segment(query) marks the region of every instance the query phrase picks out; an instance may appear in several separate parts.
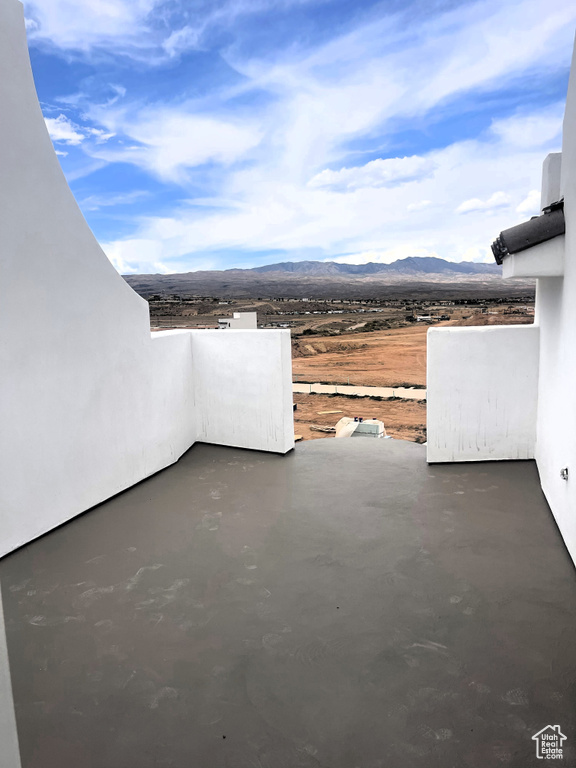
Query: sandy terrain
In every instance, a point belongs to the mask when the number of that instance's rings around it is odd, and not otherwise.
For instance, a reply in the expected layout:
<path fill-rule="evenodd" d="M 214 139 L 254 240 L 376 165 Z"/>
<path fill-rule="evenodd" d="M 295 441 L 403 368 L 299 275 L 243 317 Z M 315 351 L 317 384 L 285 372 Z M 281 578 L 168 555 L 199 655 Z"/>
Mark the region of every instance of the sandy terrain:
<path fill-rule="evenodd" d="M 293 367 L 294 381 L 350 384 L 370 386 L 426 386 L 426 338 L 428 326 L 420 324 L 368 333 L 353 333 L 330 336 L 311 335 L 295 337 L 293 341 Z M 358 416 L 382 419 L 390 436 L 421 442 L 425 441 L 426 403 L 397 400 L 380 401 L 369 398 L 354 399 L 345 397 L 314 395 L 294 395 L 294 401 L 298 403 L 298 409 L 295 413 L 295 432 L 305 439 L 315 439 L 334 435 L 311 430 L 309 425 L 332 426 L 343 416 Z M 531 310 L 513 315 L 511 308 L 500 307 L 491 314 L 471 311 L 459 312 L 452 320 L 435 324 L 440 326 L 455 325 L 484 325 L 530 323 L 532 319 Z M 322 415 L 317 412 L 337 409 L 343 413 Z"/>
<path fill-rule="evenodd" d="M 294 394 L 294 401 L 297 405 L 297 409 L 294 413 L 295 433 L 301 435 L 305 439 L 312 439 L 334 437 L 334 433 L 327 433 L 311 430 L 310 426 L 334 427 L 338 420 L 344 416 L 370 418 L 378 418 L 384 422 L 387 433 L 395 438 L 421 442 L 425 442 L 426 402 L 416 401 L 385 400 L 381 401 L 370 398 L 355 398 L 336 396 Z M 326 411 L 342 411 L 339 413 L 318 413 Z"/>
<path fill-rule="evenodd" d="M 307 335 L 293 337 L 293 367 L 294 381 L 349 384 L 369 386 L 426 386 L 426 337 L 429 324 L 412 325 L 365 333 L 359 332 L 333 336 Z M 492 314 L 458 309 L 451 320 L 434 323 L 434 327 L 531 323 L 533 319 L 532 308 L 526 311 L 515 309 L 515 315 L 508 307 L 500 307 Z"/>
<path fill-rule="evenodd" d="M 294 381 L 352 384 L 370 386 L 425 386 L 426 374 L 426 340 L 427 326 L 417 326 L 370 333 L 358 333 L 344 337 L 302 337 L 296 342 L 293 357 L 293 367 Z"/>

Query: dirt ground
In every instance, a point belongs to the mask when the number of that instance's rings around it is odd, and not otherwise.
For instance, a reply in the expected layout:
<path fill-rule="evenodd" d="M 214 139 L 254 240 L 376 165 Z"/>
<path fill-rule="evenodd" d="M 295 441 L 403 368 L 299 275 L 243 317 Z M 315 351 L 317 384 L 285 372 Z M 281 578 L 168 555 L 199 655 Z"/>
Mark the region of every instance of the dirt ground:
<path fill-rule="evenodd" d="M 376 400 L 372 398 L 354 398 L 338 396 L 320 395 L 294 394 L 294 402 L 298 405 L 294 415 L 295 433 L 306 439 L 313 439 L 334 437 L 334 433 L 328 433 L 311 430 L 311 426 L 334 427 L 338 420 L 345 416 L 351 417 L 376 418 L 383 421 L 388 435 L 395 438 L 420 442 L 425 442 L 426 405 L 424 401 L 392 400 Z M 340 411 L 337 413 L 318 413 L 326 411 Z"/>
<path fill-rule="evenodd" d="M 303 335 L 293 338 L 293 381 L 298 382 L 348 384 L 371 386 L 426 386 L 426 341 L 428 324 L 363 333 L 359 332 L 335 336 Z M 420 442 L 426 441 L 426 401 L 389 400 L 383 401 L 367 398 L 354 398 L 320 395 L 295 395 L 293 400 L 299 405 L 295 415 L 295 433 L 303 436 L 303 440 L 333 437 L 333 433 L 316 432 L 310 426 L 333 426 L 343 416 L 358 416 L 382 419 L 388 433 L 393 437 Z M 459 311 L 453 319 L 435 324 L 435 326 L 512 324 L 532 322 L 531 311 L 511 313 L 509 308 L 495 307 L 491 313 Z M 335 414 L 318 414 L 329 409 L 343 411 Z"/>
<path fill-rule="evenodd" d="M 301 337 L 293 351 L 293 369 L 294 381 L 353 384 L 367 386 L 425 386 L 426 376 L 426 326 L 418 326 L 368 333 L 361 333 L 338 337 Z"/>
<path fill-rule="evenodd" d="M 426 338 L 429 324 L 414 325 L 364 333 L 360 332 L 328 336 L 314 335 L 293 337 L 293 373 L 294 381 L 344 384 L 348 383 L 361 386 L 426 386 Z M 464 313 L 460 311 L 449 321 L 435 323 L 433 327 L 531 323 L 534 315 L 528 313 L 508 314 L 504 308 L 499 308 L 492 314 L 478 312 Z"/>

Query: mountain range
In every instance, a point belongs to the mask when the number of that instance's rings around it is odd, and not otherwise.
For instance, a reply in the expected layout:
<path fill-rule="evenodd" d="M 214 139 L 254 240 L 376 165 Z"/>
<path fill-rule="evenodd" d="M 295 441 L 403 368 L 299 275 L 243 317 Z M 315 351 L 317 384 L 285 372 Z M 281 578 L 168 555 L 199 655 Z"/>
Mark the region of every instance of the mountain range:
<path fill-rule="evenodd" d="M 420 274 L 477 274 L 486 275 L 490 274 L 501 275 L 501 267 L 495 263 L 452 262 L 436 257 L 409 257 L 389 263 L 370 262 L 362 264 L 352 264 L 336 262 L 304 261 L 279 263 L 253 268 L 249 271 L 261 273 L 275 272 L 280 273 L 297 273 L 303 275 L 315 275 L 319 276 L 351 274 L 358 275 L 391 274 L 413 275 Z M 225 270 L 229 272 L 238 270 Z"/>
<path fill-rule="evenodd" d="M 534 294 L 534 281 L 506 281 L 501 279 L 501 267 L 495 264 L 467 262 L 452 262 L 433 257 L 409 257 L 387 264 L 373 262 L 358 265 L 335 262 L 307 261 L 278 263 L 246 269 L 234 269 L 190 272 L 179 274 L 126 275 L 125 280 L 143 297 L 148 298 L 154 295 L 201 296 L 227 298 L 299 298 L 303 297 L 340 299 L 445 298 L 528 296 Z"/>

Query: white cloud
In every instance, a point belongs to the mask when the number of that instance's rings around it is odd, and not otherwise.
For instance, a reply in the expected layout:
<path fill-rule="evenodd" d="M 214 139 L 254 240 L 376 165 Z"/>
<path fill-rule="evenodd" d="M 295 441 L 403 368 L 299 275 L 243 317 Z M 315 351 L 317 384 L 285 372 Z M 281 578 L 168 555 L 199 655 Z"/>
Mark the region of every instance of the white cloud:
<path fill-rule="evenodd" d="M 63 114 L 59 114 L 56 118 L 45 117 L 44 119 L 50 136 L 53 142 L 58 143 L 62 143 L 71 146 L 79 146 L 88 138 L 92 139 L 97 144 L 103 144 L 115 135 L 113 133 L 97 128 L 80 126 L 72 121 Z M 57 149 L 56 153 L 62 156 L 66 156 L 68 152 Z"/>
<path fill-rule="evenodd" d="M 92 127 L 87 129 L 87 134 L 93 137 L 97 144 L 104 143 L 115 136 L 115 132 L 108 132 L 102 129 Z"/>
<path fill-rule="evenodd" d="M 421 114 L 457 95 L 494 86 L 502 88 L 522 74 L 535 73 L 569 62 L 576 16 L 576 7 L 568 3 L 559 3 L 552 9 L 535 0 L 506 3 L 496 0 L 483 0 L 482 2 L 462 3 L 449 12 L 434 14 L 410 24 L 403 13 L 375 18 L 313 51 L 280 49 L 276 55 L 261 60 L 236 56 L 234 47 L 227 55 L 228 61 L 246 77 L 281 94 L 297 91 L 302 102 L 308 103 L 312 110 L 311 128 L 317 125 L 329 135 L 335 127 L 344 135 L 351 126 L 367 128 L 383 118 Z M 407 16 L 413 10 L 407 5 Z"/>
<path fill-rule="evenodd" d="M 478 212 L 488 212 L 508 206 L 510 201 L 509 195 L 502 191 L 499 191 L 492 194 L 489 198 L 484 200 L 477 198 L 468 199 L 463 202 L 456 208 L 456 212 L 462 214 Z"/>
<path fill-rule="evenodd" d="M 362 166 L 349 168 L 343 168 L 337 171 L 327 169 L 314 176 L 310 181 L 309 186 L 313 188 L 328 188 L 350 190 L 366 187 L 373 187 L 394 186 L 404 183 L 421 179 L 432 174 L 435 167 L 430 158 L 412 156 L 383 159 L 375 159 Z"/>
<path fill-rule="evenodd" d="M 102 248 L 110 261 L 120 274 L 171 274 L 184 270 L 180 269 L 174 269 L 172 265 L 166 263 L 166 259 L 173 258 L 174 254 L 164 247 L 163 243 L 157 239 L 135 238 L 128 238 L 103 244 Z M 209 270 L 219 268 L 216 260 L 209 257 L 195 258 L 193 268 L 197 269 Z"/>
<path fill-rule="evenodd" d="M 46 125 L 51 138 L 55 142 L 62 142 L 69 145 L 77 145 L 81 144 L 85 137 L 78 126 L 72 122 L 64 115 L 60 114 L 57 118 L 45 118 Z"/>
<path fill-rule="evenodd" d="M 149 46 L 149 40 L 142 34 L 143 28 L 147 28 L 146 21 L 148 15 L 162 0 L 92 0 L 88 3 L 75 0 L 26 0 L 25 4 L 30 40 L 48 40 L 54 45 L 63 49 L 74 49 L 87 51 L 94 47 L 104 46 L 130 49 L 135 52 Z"/>
<path fill-rule="evenodd" d="M 495 83 L 502 87 L 520 74 L 536 74 L 557 64 L 563 65 L 572 46 L 576 9 L 570 2 L 560 2 L 554 6 L 544 4 L 539 0 L 521 0 L 515 3 L 486 0 L 484 2 L 462 3 L 450 12 L 432 17 L 430 23 L 422 25 L 419 36 L 421 47 L 418 51 L 410 49 L 415 61 L 413 76 L 421 78 L 419 97 L 422 105 L 429 106 L 456 94 L 483 89 Z"/>
<path fill-rule="evenodd" d="M 171 33 L 167 39 L 163 43 L 163 48 L 170 58 L 175 57 L 183 51 L 195 48 L 199 45 L 204 29 L 203 27 L 197 28 L 186 26 Z"/>
<path fill-rule="evenodd" d="M 521 147 L 528 148 L 541 147 L 555 141 L 558 142 L 561 137 L 564 103 L 562 102 L 549 106 L 545 113 L 518 115 L 505 119 L 494 121 L 490 130 L 501 140 L 516 148 Z"/>
<path fill-rule="evenodd" d="M 538 186 L 543 153 L 559 143 L 560 105 L 496 121 L 484 136 L 413 157 L 380 159 L 355 167 L 354 150 L 390 154 L 389 134 L 415 123 L 425 127 L 428 115 L 449 113 L 460 96 L 475 98 L 482 90 L 519 88 L 536 73 L 561 71 L 569 62 L 576 8 L 573 3 L 542 4 L 541 0 L 478 0 L 407 23 L 403 13 L 351 24 L 348 32 L 312 50 L 301 40 L 261 56 L 255 55 L 230 25 L 229 46 L 218 52 L 238 75 L 236 82 L 196 101 L 152 105 L 113 103 L 90 111 L 90 117 L 104 134 L 116 134 L 119 142 L 97 147 L 97 136 L 87 136 L 81 148 L 100 162 L 129 162 L 166 181 L 180 183 L 190 197 L 190 169 L 209 164 L 219 165 L 215 176 L 193 176 L 206 186 L 198 194 L 211 204 L 175 208 L 168 216 L 137 219 L 132 238 L 112 245 L 125 265 L 166 264 L 191 253 L 190 266 L 205 262 L 207 252 L 222 250 L 315 249 L 326 258 L 372 253 L 387 259 L 390 253 L 426 253 L 454 259 L 484 259 L 493 236 L 513 222 L 514 207 Z M 35 39 L 50 37 L 55 46 L 89 48 L 101 45 L 138 57 L 147 45 L 157 44 L 165 58 L 197 45 L 205 19 L 157 39 L 147 25 L 147 14 L 156 0 L 99 0 L 87 6 L 67 0 L 43 0 Z M 232 25 L 236 15 L 211 16 L 210 24 Z M 257 93 L 251 113 L 239 110 Z"/>
<path fill-rule="evenodd" d="M 537 190 L 531 190 L 528 195 L 515 209 L 517 213 L 528 216 L 533 215 L 538 215 L 540 212 L 541 193 Z"/>
<path fill-rule="evenodd" d="M 461 261 L 485 263 L 493 263 L 494 258 L 490 247 L 486 246 L 487 247 L 472 247 L 465 250 L 461 255 Z"/>
<path fill-rule="evenodd" d="M 434 176 L 392 187 L 366 187 L 340 192 L 327 188 L 313 188 L 290 178 L 283 182 L 267 177 L 266 168 L 239 170 L 232 175 L 231 185 L 235 206 L 225 203 L 220 209 L 191 206 L 182 207 L 169 216 L 142 219 L 134 237 L 161 245 L 158 259 L 169 265 L 187 253 L 186 269 L 198 269 L 211 252 L 225 250 L 260 251 L 273 249 L 314 252 L 324 259 L 388 261 L 414 255 L 433 255 L 452 260 L 487 260 L 490 243 L 499 232 L 514 223 L 515 214 L 506 200 L 518 201 L 539 184 L 541 151 L 521 149 L 513 153 L 507 143 L 477 140 L 460 142 L 428 154 L 436 169 Z M 464 216 L 456 212 L 463 199 L 468 202 L 475 199 L 476 213 Z M 407 210 L 417 197 L 434 202 L 417 210 Z M 494 184 L 501 188 L 494 194 Z"/>
<path fill-rule="evenodd" d="M 121 205 L 130 205 L 149 197 L 150 193 L 144 190 L 134 190 L 134 191 L 122 194 L 96 195 L 91 195 L 79 201 L 80 207 L 86 211 L 95 211 L 105 207 L 115 207 Z"/>
<path fill-rule="evenodd" d="M 89 149 L 90 156 L 111 162 L 123 162 L 137 165 L 164 180 L 186 181 L 185 170 L 211 161 L 226 165 L 241 158 L 261 141 L 261 130 L 254 125 L 222 120 L 189 113 L 183 107 L 178 110 L 169 108 L 145 110 L 135 115 L 124 112 L 108 115 L 105 110 L 99 112 L 102 122 L 111 126 L 110 133 L 121 132 L 131 143 L 127 146 L 109 147 L 104 149 L 94 148 Z"/>
<path fill-rule="evenodd" d="M 174 10 L 178 10 L 178 3 L 169 4 L 164 0 L 90 0 L 89 4 L 74 0 L 24 0 L 27 16 L 27 26 L 31 40 L 50 43 L 64 50 L 89 51 L 100 48 L 107 49 L 153 63 L 160 63 L 187 50 L 197 48 L 206 32 L 213 28 L 233 28 L 239 18 L 268 10 L 275 12 L 279 8 L 305 4 L 316 0 L 227 0 L 223 2 L 189 3 L 190 8 L 184 8 L 195 21 L 176 30 L 167 29 L 166 21 Z"/>
<path fill-rule="evenodd" d="M 415 212 L 423 210 L 428 207 L 432 204 L 432 200 L 422 200 L 417 202 L 408 204 L 406 209 L 410 212 Z"/>
<path fill-rule="evenodd" d="M 159 242 L 142 239 L 129 239 L 105 244 L 102 247 L 111 262 L 121 274 L 138 273 L 152 273 L 169 274 L 172 270 L 161 262 L 162 247 Z"/>

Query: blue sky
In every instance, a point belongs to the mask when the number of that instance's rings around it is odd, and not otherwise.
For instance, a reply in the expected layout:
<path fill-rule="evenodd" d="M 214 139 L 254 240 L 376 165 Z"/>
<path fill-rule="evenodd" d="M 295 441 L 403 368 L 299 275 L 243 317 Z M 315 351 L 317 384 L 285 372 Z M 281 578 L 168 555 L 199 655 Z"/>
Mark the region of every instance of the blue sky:
<path fill-rule="evenodd" d="M 541 162 L 547 153 L 561 148 L 561 126 L 576 19 L 576 4 L 571 0 L 481 0 L 475 3 L 452 0 L 170 0 L 24 0 L 32 64 L 45 119 L 66 176 L 87 219 L 112 262 L 122 272 L 170 272 L 252 266 L 286 260 L 390 261 L 407 256 L 434 255 L 453 260 L 489 260 L 489 244 L 501 229 L 538 212 Z"/>

